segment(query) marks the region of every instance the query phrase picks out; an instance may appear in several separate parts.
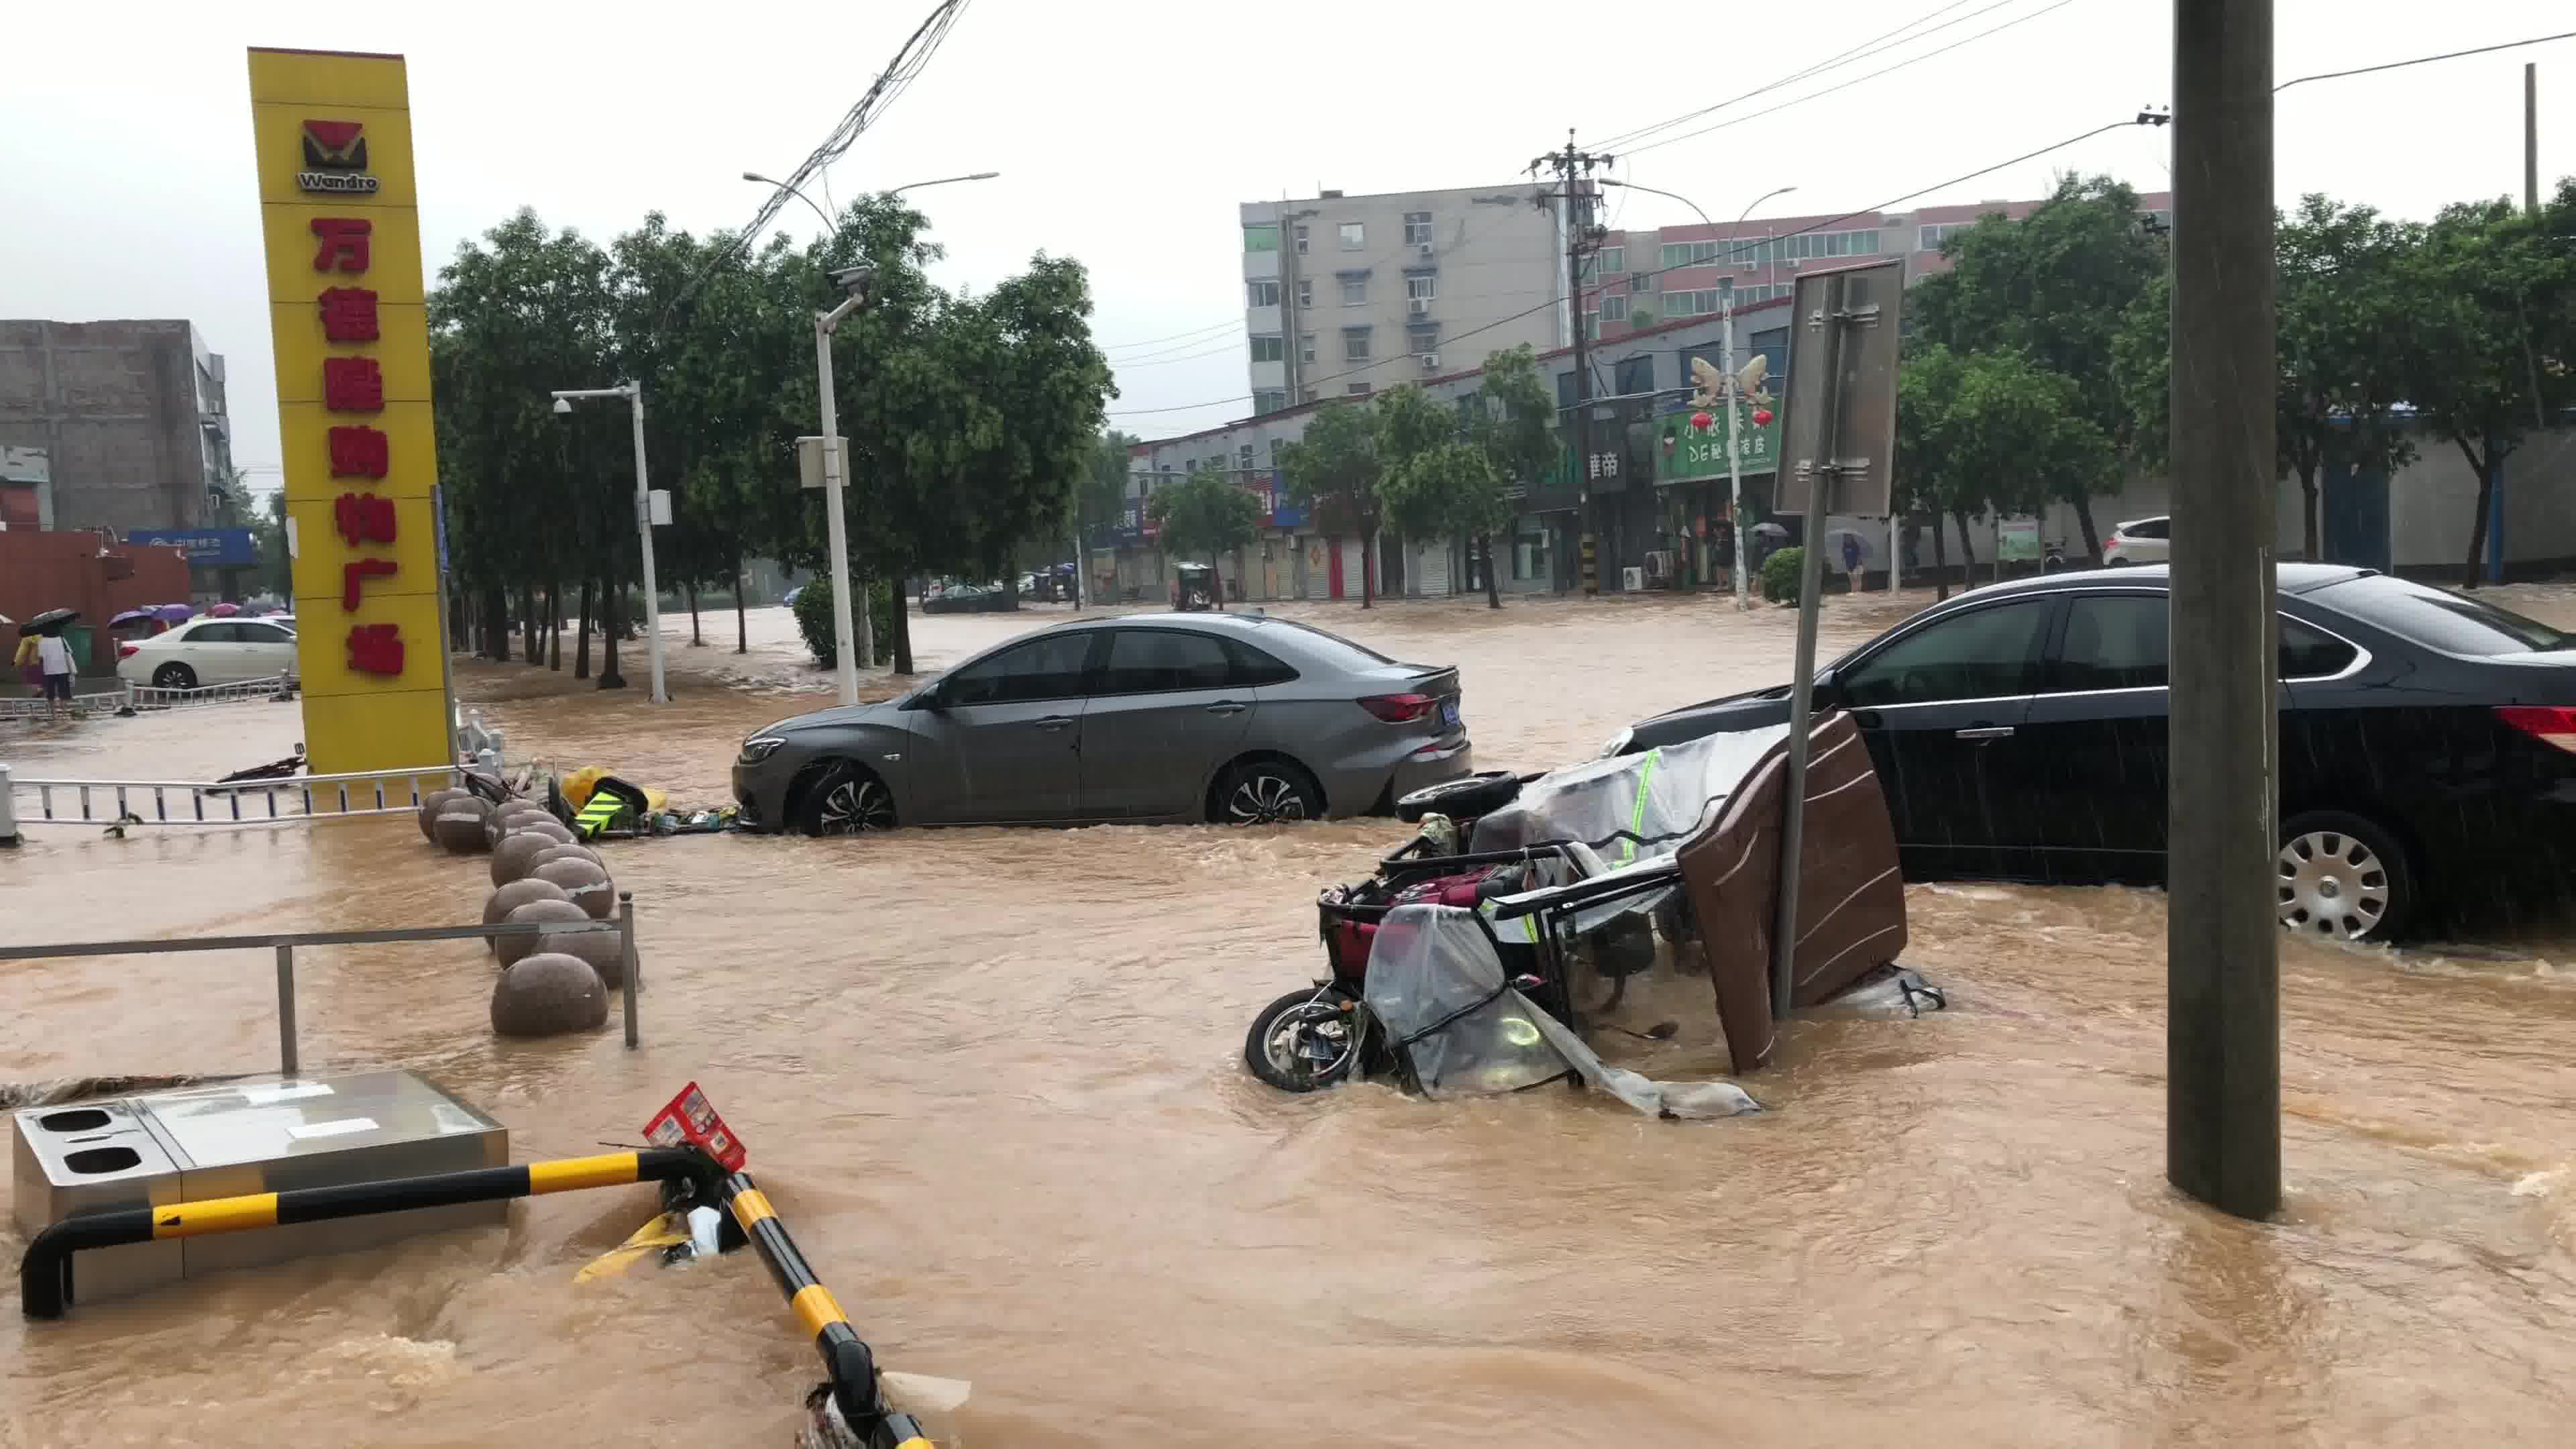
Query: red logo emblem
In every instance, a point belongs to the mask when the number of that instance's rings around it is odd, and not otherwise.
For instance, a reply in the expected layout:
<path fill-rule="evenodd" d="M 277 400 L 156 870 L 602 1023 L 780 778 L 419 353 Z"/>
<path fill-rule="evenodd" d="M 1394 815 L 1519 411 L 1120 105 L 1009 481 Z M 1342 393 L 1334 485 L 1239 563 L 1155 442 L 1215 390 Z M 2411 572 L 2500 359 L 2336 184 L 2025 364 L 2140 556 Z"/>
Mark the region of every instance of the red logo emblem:
<path fill-rule="evenodd" d="M 304 164 L 309 169 L 351 172 L 367 170 L 368 154 L 362 122 L 339 120 L 308 120 L 302 123 Z"/>

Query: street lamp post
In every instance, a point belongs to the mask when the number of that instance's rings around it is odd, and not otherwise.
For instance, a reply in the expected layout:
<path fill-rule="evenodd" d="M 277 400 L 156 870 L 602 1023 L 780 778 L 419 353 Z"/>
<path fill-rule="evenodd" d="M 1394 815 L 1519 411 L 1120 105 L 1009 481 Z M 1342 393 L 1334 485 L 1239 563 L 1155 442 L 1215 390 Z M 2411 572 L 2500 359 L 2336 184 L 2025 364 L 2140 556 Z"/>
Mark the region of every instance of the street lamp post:
<path fill-rule="evenodd" d="M 831 277 L 849 293 L 832 310 L 815 313 L 815 338 L 828 547 L 834 612 L 837 693 L 842 706 L 857 705 L 857 672 L 864 662 L 873 662 L 873 624 L 866 611 L 854 609 L 852 597 L 856 590 L 850 565 L 844 508 L 845 472 L 838 426 L 831 339 L 841 321 L 869 302 L 875 278 L 873 267 L 863 265 L 835 270 Z M 827 246 L 837 230 L 828 214 L 796 187 L 748 170 L 742 178 L 794 195 L 813 209 L 824 225 L 823 242 Z M 922 187 L 995 178 L 999 172 L 988 171 L 907 184 L 882 193 L 889 198 Z"/>
<path fill-rule="evenodd" d="M 658 597 L 644 428 L 644 407 L 640 382 L 626 382 L 610 388 L 553 390 L 556 414 L 570 414 L 574 400 L 621 397 L 630 403 L 635 469 L 634 507 L 640 543 L 646 633 L 650 663 L 650 701 L 667 704 L 663 649 L 658 623 Z"/>
<path fill-rule="evenodd" d="M 1734 356 L 1733 257 L 1741 251 L 1733 244 L 1751 210 L 1764 201 L 1797 190 L 1794 185 L 1778 187 L 1749 203 L 1728 235 L 1730 282 L 1721 295 L 1721 366 L 1727 398 L 1728 433 L 1726 438 L 1732 527 L 1733 583 L 1736 608 L 1750 609 L 1747 557 L 1747 532 L 1743 525 L 1741 474 L 1741 390 L 1737 381 Z M 1610 181 L 1604 184 L 1621 185 L 1682 202 L 1699 215 L 1703 224 L 1715 228 L 1704 210 L 1685 196 L 1627 181 Z M 1817 547 L 1820 540 L 1805 540 L 1806 547 Z"/>

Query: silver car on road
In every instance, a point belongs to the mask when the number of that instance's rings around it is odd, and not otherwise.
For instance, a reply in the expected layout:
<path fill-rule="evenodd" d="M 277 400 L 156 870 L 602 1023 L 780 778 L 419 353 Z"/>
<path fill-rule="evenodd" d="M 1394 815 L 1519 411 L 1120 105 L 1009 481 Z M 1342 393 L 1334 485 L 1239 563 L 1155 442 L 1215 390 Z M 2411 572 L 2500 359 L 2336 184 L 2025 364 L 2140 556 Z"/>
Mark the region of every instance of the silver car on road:
<path fill-rule="evenodd" d="M 763 728 L 745 742 L 732 781 L 746 824 L 837 835 L 912 825 L 1198 822 L 1250 824 L 1386 811 L 1401 794 L 1472 771 L 1456 668 L 1403 664 L 1324 630 L 1254 614 L 1135 615 L 1066 623 L 1019 637 L 968 660 L 927 685 L 886 703 L 815 711 Z"/>

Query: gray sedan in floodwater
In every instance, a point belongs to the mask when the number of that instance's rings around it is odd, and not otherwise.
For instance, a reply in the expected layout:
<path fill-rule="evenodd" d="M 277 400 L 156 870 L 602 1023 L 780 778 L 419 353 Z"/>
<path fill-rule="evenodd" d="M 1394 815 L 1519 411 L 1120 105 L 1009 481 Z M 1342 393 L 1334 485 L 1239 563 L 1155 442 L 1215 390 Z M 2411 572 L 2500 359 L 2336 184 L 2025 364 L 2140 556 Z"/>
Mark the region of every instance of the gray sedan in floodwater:
<path fill-rule="evenodd" d="M 1403 664 L 1324 630 L 1256 614 L 1195 613 L 1078 620 L 1019 637 L 974 657 L 914 692 L 880 704 L 819 710 L 770 725 L 746 740 L 732 776 L 745 824 L 839 835 L 911 825 L 1197 822 L 1252 824 L 1387 811 L 1401 794 L 1472 771 L 1455 667 Z"/>

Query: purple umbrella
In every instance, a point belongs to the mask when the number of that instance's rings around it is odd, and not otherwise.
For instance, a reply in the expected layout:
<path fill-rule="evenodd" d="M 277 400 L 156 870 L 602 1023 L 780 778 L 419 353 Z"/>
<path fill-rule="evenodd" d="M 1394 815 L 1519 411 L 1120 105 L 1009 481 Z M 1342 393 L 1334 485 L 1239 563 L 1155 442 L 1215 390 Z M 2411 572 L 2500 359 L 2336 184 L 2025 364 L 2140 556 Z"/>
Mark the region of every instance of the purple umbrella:
<path fill-rule="evenodd" d="M 174 626 L 187 621 L 193 617 L 195 611 L 191 605 L 180 603 L 153 606 L 151 612 L 167 623 Z"/>

